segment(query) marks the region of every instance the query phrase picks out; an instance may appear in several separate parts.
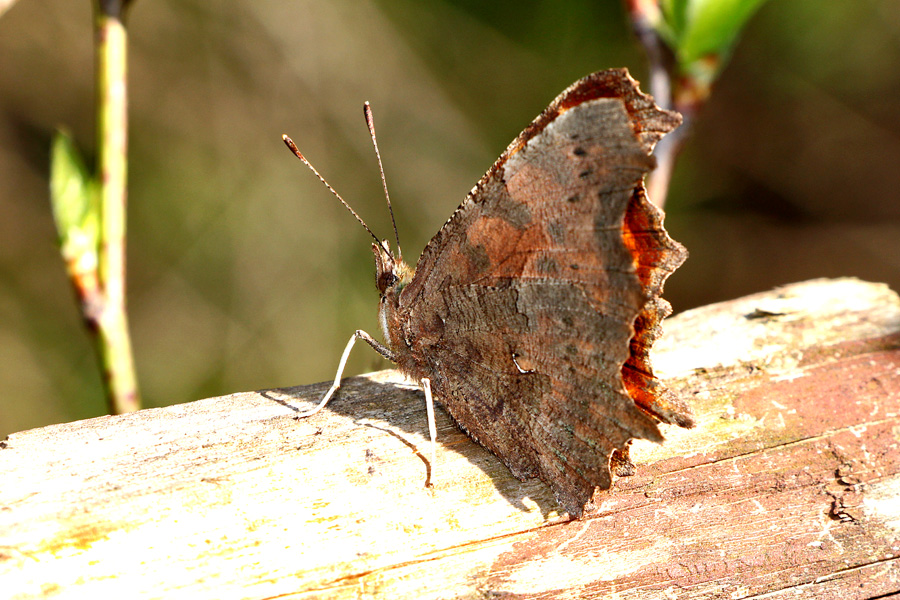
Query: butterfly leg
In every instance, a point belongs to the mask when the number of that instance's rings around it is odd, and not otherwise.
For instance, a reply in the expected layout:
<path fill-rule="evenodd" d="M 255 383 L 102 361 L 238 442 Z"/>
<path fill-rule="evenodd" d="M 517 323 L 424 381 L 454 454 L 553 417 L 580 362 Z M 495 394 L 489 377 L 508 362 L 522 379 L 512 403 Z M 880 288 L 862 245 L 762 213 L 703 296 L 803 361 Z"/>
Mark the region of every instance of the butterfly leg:
<path fill-rule="evenodd" d="M 431 390 L 431 383 L 429 378 L 422 378 L 421 383 L 424 391 L 426 403 L 426 410 L 430 436 L 431 454 L 431 475 L 428 482 L 432 485 L 435 478 L 436 466 L 436 429 L 433 400 Z"/>
<path fill-rule="evenodd" d="M 393 352 L 385 346 L 373 338 L 367 333 L 361 330 L 357 330 L 350 339 L 343 352 L 340 361 L 333 384 L 322 398 L 317 406 L 298 415 L 301 419 L 314 415 L 324 408 L 341 385 L 341 377 L 351 350 L 358 339 L 362 339 L 383 356 L 388 359 L 395 362 L 395 356 Z"/>

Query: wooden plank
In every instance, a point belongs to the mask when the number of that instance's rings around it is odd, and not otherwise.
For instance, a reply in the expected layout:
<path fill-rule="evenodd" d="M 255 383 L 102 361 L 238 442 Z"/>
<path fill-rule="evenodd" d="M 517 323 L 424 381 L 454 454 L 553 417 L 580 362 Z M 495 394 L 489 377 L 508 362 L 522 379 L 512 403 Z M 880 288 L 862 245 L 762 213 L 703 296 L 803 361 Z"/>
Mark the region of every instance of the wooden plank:
<path fill-rule="evenodd" d="M 673 390 L 692 400 L 700 423 L 695 430 L 666 429 L 667 444 L 634 443 L 636 474 L 595 495 L 594 508 L 578 521 L 567 520 L 542 482 L 517 482 L 497 459 L 469 440 L 440 411 L 438 461 L 432 488 L 424 485 L 429 475 L 427 433 L 421 394 L 390 370 L 348 380 L 327 412 L 302 421 L 295 414 L 319 398 L 327 384 L 231 395 L 171 407 L 47 427 L 11 435 L 0 447 L 0 582 L 8 597 L 251 598 L 445 598 L 468 597 L 551 598 L 882 598 L 900 590 L 900 299 L 883 285 L 847 280 L 818 280 L 684 313 L 667 321 L 654 358 Z"/>

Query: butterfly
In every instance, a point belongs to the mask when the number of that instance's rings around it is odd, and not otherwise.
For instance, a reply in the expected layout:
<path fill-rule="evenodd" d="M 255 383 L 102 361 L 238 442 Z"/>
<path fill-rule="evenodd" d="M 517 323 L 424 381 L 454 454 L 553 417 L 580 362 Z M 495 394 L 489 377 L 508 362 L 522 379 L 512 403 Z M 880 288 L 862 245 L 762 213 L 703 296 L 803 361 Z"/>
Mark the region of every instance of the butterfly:
<path fill-rule="evenodd" d="M 623 68 L 592 73 L 567 88 L 513 141 L 427 245 L 413 270 L 381 239 L 372 234 L 383 344 L 364 331 L 356 331 L 344 350 L 334 383 L 309 416 L 324 407 L 338 389 L 342 372 L 355 340 L 366 342 L 424 388 L 433 450 L 435 433 L 432 401 L 437 400 L 467 434 L 498 456 L 518 479 L 538 477 L 550 486 L 563 510 L 578 518 L 597 488 L 609 489 L 613 472 L 626 475 L 632 468 L 627 447 L 635 437 L 662 443 L 658 422 L 690 427 L 695 423 L 690 408 L 654 377 L 649 358 L 650 347 L 661 333 L 659 323 L 672 309 L 660 296 L 666 278 L 687 258 L 687 251 L 663 229 L 663 214 L 647 200 L 642 178 L 654 167 L 653 145 L 682 122 L 679 114 L 658 108 Z M 368 230 L 364 222 L 310 165 L 286 135 L 285 141 Z M 371 111 L 366 103 L 365 115 L 380 164 Z"/>

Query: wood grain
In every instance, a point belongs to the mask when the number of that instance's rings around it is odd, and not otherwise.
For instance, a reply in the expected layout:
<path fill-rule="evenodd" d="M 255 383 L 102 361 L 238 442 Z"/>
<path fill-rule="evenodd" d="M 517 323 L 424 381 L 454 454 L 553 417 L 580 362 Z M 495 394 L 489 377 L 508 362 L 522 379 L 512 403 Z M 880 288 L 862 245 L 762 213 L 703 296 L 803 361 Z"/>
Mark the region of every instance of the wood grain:
<path fill-rule="evenodd" d="M 238 394 L 114 417 L 104 417 L 13 434 L 0 445 L 0 584 L 3 597 L 279 598 L 881 598 L 900 591 L 900 299 L 885 286 L 847 279 L 813 281 L 691 311 L 668 320 L 654 354 L 656 368 L 675 392 L 692 403 L 700 424 L 692 430 L 665 427 L 666 444 L 634 443 L 635 476 L 618 479 L 610 492 L 596 493 L 592 509 L 576 522 L 561 514 L 548 488 L 539 481 L 518 482 L 496 458 L 467 438 L 439 411 L 437 469 L 430 473 L 422 394 L 390 370 L 348 380 L 328 410 L 308 420 L 296 420 L 296 413 L 316 401 L 328 384 Z"/>

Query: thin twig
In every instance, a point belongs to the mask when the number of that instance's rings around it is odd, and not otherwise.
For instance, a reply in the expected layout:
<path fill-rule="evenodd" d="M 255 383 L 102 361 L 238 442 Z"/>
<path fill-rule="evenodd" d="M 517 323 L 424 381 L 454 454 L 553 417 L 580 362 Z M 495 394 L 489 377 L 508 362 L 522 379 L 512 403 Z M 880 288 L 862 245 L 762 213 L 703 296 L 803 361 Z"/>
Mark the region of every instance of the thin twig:
<path fill-rule="evenodd" d="M 650 75 L 650 92 L 657 104 L 664 109 L 673 109 L 673 85 L 672 76 L 674 61 L 672 54 L 666 43 L 661 39 L 656 26 L 661 18 L 660 8 L 657 0 L 625 0 L 634 33 L 646 52 Z M 647 193 L 649 200 L 662 209 L 665 203 L 676 156 L 682 147 L 689 125 L 686 117 L 684 123 L 675 131 L 663 138 L 657 145 L 654 151 L 658 166 L 647 178 Z"/>
<path fill-rule="evenodd" d="M 117 414 L 138 410 L 140 404 L 127 321 L 125 297 L 125 260 L 127 177 L 127 36 L 123 20 L 126 2 L 119 0 L 96 0 L 95 9 L 97 112 L 98 178 L 100 186 L 101 220 L 101 240 L 99 250 L 99 277 L 103 291 L 102 306 L 89 307 L 84 316 L 94 328 L 111 412 Z"/>

